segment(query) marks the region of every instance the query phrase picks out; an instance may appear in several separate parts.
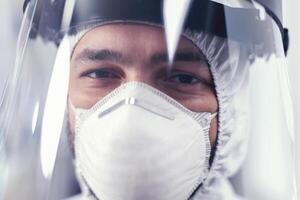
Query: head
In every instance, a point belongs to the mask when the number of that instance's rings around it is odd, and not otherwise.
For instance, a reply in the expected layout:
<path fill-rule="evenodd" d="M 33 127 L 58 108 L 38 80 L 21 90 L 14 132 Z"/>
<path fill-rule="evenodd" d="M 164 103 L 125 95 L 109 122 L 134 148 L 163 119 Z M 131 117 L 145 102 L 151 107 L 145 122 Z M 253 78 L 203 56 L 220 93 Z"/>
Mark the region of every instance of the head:
<path fill-rule="evenodd" d="M 218 105 L 213 78 L 210 71 L 210 67 L 206 57 L 200 49 L 189 39 L 181 35 L 174 60 L 170 65 L 165 37 L 164 29 L 160 27 L 131 23 L 116 23 L 95 27 L 85 33 L 74 48 L 71 60 L 69 92 L 69 97 L 75 107 L 89 109 L 100 100 L 116 88 L 126 83 L 134 81 L 142 82 L 152 86 L 171 97 L 188 109 L 195 112 L 205 112 L 216 113 L 218 110 Z M 209 134 L 211 146 L 214 146 L 217 135 L 217 118 L 214 118 L 211 123 Z M 74 135 L 74 114 L 71 110 L 69 114 L 71 134 Z"/>
<path fill-rule="evenodd" d="M 203 162 L 204 166 L 195 167 L 199 170 L 207 170 L 209 160 L 212 161 L 218 130 L 218 119 L 217 114 L 219 109 L 214 80 L 210 69 L 210 65 L 207 57 L 197 45 L 190 38 L 185 35 L 181 35 L 177 47 L 175 54 L 174 59 L 170 61 L 163 27 L 138 23 L 127 23 L 113 23 L 101 25 L 85 30 L 76 43 L 72 52 L 70 65 L 69 96 L 70 108 L 79 108 L 85 110 L 93 110 L 93 107 L 107 97 L 111 95 L 114 90 L 128 83 L 137 82 L 145 84 L 154 88 L 170 98 L 182 106 L 190 112 L 197 113 L 210 113 L 213 117 L 209 119 L 209 125 L 203 127 L 205 131 L 203 136 L 207 142 L 200 142 L 199 145 L 205 146 L 205 153 L 200 153 L 202 148 L 194 151 L 195 152 L 191 162 L 195 164 L 195 158 L 206 158 L 196 164 Z M 78 152 L 78 134 L 75 130 L 78 126 L 78 117 L 74 109 L 69 109 L 69 122 L 71 142 L 73 147 L 77 145 L 77 154 Z M 160 123 L 168 123 L 163 121 L 156 124 L 158 132 L 163 135 L 168 133 L 161 130 L 169 131 Z M 112 126 L 107 126 L 106 128 L 98 129 L 98 133 L 92 137 L 100 137 L 99 134 L 106 134 L 107 130 L 111 130 Z M 181 128 L 182 132 L 190 132 L 190 127 L 192 124 L 180 122 L 184 128 Z M 191 179 L 190 187 L 184 190 L 188 193 L 195 185 L 198 181 Z M 121 136 L 123 127 L 122 123 L 116 120 L 120 130 L 116 134 Z M 100 142 L 97 146 L 109 145 L 107 148 L 111 148 L 111 139 L 104 143 Z M 137 122 L 130 120 L 126 122 L 125 126 L 131 126 Z M 136 138 L 122 144 L 126 146 L 128 143 L 135 142 Z M 198 130 L 193 137 L 197 136 L 203 130 Z M 94 191 L 96 187 L 97 183 L 91 183 Z M 178 162 L 187 162 L 182 157 Z M 188 138 L 191 133 L 186 133 L 186 138 Z M 157 173 L 159 168 L 150 173 Z M 78 158 L 82 161 L 89 158 Z M 166 171 L 170 166 L 166 163 Z M 104 120 L 100 118 L 98 124 Z M 138 139 L 139 143 L 145 139 Z M 193 177 L 198 177 L 200 172 L 194 172 L 199 174 Z M 80 134 L 89 134 L 88 131 Z M 148 156 L 152 153 L 150 148 Z M 113 166 L 106 169 L 110 171 Z M 186 142 L 182 141 L 184 149 L 185 143 Z M 203 178 L 207 175 L 199 175 Z M 153 189 L 154 193 L 160 193 Z M 100 191 L 98 195 L 104 195 Z M 193 138 L 190 142 L 195 143 Z M 111 151 L 118 151 L 117 148 Z M 145 166 L 141 166 L 141 171 Z M 110 175 L 108 179 L 113 179 Z M 146 197 L 143 192 L 142 197 Z M 140 118 L 145 117 L 141 114 Z M 116 118 L 122 118 L 120 115 Z M 126 148 L 120 151 L 126 151 Z M 147 159 L 141 162 L 147 162 Z M 75 152 L 75 160 L 77 155 Z"/>
<path fill-rule="evenodd" d="M 242 65 L 246 66 L 246 56 L 237 43 L 203 32 L 184 30 L 180 36 L 173 61 L 169 60 L 166 37 L 164 28 L 160 26 L 133 22 L 113 22 L 92 26 L 80 32 L 71 39 L 73 48 L 70 63 L 69 98 L 69 129 L 72 146 L 76 148 L 76 143 L 79 137 L 75 130 L 78 126 L 76 114 L 73 108 L 77 108 L 85 110 L 94 110 L 95 105 L 109 97 L 116 88 L 131 82 L 141 82 L 152 87 L 166 95 L 193 113 L 217 113 L 210 121 L 206 135 L 209 139 L 206 149 L 208 157 L 205 162 L 210 161 L 210 166 L 205 168 L 210 172 L 200 177 L 207 178 L 199 194 L 204 194 L 207 188 L 214 188 L 215 180 L 222 176 L 227 177 L 236 171 L 243 156 L 245 145 L 235 148 L 242 148 L 237 155 L 224 150 L 228 146 L 242 143 L 229 137 L 233 134 L 243 134 L 239 128 L 245 125 L 244 111 L 234 102 L 240 102 L 244 96 L 243 90 L 246 79 L 242 79 L 247 75 L 247 68 L 241 68 Z M 93 136 L 96 141 L 100 131 Z M 234 121 L 241 126 L 232 126 Z M 137 122 L 129 120 L 128 124 Z M 161 125 L 157 125 L 157 130 L 159 131 Z M 101 118 L 96 121 L 101 122 Z M 102 146 L 107 144 L 102 142 Z M 196 153 L 194 158 L 198 158 Z M 94 182 L 92 187 L 96 187 Z"/>

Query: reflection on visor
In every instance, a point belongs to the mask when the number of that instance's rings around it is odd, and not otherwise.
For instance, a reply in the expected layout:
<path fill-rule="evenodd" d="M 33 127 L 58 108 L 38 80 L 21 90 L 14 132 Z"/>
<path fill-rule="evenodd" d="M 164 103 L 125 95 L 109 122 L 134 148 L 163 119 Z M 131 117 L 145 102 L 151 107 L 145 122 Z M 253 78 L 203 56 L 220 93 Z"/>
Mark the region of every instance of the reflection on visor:
<path fill-rule="evenodd" d="M 45 178 L 50 179 L 53 172 L 54 167 L 57 154 L 57 150 L 60 138 L 61 131 L 63 127 L 68 90 L 69 74 L 69 68 L 70 49 L 69 40 L 65 39 L 61 44 L 57 54 L 56 61 L 54 65 L 47 96 L 42 126 L 40 154 L 41 158 L 42 171 Z"/>
<path fill-rule="evenodd" d="M 253 10 L 253 7 L 249 1 L 241 0 L 242 1 L 232 0 L 211 0 L 211 1 L 221 4 L 231 7 L 236 8 L 252 8 Z"/>
<path fill-rule="evenodd" d="M 181 34 L 185 19 L 188 13 L 188 10 L 191 3 L 191 0 L 184 0 L 186 1 L 178 0 L 165 0 L 164 3 L 164 13 L 165 29 L 167 41 L 168 52 L 169 58 L 169 62 L 172 63 L 175 53 L 179 38 Z"/>

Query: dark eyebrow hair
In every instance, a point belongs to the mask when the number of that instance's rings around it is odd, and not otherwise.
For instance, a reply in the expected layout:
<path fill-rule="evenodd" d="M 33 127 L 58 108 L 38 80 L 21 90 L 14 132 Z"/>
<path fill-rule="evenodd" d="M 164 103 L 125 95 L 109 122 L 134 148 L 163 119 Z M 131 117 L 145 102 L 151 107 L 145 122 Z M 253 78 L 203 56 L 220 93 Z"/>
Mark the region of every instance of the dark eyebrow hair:
<path fill-rule="evenodd" d="M 178 52 L 177 51 L 174 57 L 174 61 L 172 62 L 180 62 L 178 61 L 187 62 L 195 62 L 202 61 L 207 63 L 208 62 L 206 58 L 201 52 L 187 51 L 182 50 Z M 156 63 L 167 62 L 169 61 L 168 54 L 164 52 L 162 53 L 157 53 L 152 56 L 151 57 L 151 63 L 158 64 Z"/>
<path fill-rule="evenodd" d="M 90 49 L 86 48 L 76 56 L 75 61 L 75 62 L 96 61 L 111 61 L 121 63 L 128 63 L 129 59 L 125 58 L 123 54 L 119 52 L 107 49 L 99 49 L 101 50 L 94 49 Z M 174 62 L 180 62 L 178 61 L 187 62 L 197 62 L 201 61 L 207 63 L 207 59 L 205 57 L 201 52 L 197 52 L 188 50 L 181 50 L 177 52 L 176 52 L 173 63 Z M 150 58 L 150 63 L 152 64 L 156 64 L 165 63 L 169 62 L 169 58 L 167 52 L 157 52 L 159 53 L 154 53 Z"/>
<path fill-rule="evenodd" d="M 124 56 L 121 53 L 107 49 L 96 50 L 92 49 L 85 49 L 81 52 L 80 52 L 78 56 L 76 56 L 75 60 L 76 62 L 85 61 L 110 61 L 121 62 L 125 62 Z"/>

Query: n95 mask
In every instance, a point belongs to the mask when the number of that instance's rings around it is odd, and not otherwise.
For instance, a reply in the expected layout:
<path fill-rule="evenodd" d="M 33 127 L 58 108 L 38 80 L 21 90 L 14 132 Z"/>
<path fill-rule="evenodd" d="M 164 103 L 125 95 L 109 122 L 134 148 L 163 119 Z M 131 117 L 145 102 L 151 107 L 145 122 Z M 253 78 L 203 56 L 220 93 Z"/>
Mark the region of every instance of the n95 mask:
<path fill-rule="evenodd" d="M 209 132 L 210 123 L 213 115 L 207 112 L 196 113 L 187 109 L 170 97 L 156 89 L 146 84 L 138 82 L 130 82 L 121 86 L 102 99 L 88 110 L 73 108 L 76 114 L 75 141 L 75 162 L 79 173 L 97 199 L 106 200 L 187 200 L 203 181 L 208 173 L 210 151 Z"/>

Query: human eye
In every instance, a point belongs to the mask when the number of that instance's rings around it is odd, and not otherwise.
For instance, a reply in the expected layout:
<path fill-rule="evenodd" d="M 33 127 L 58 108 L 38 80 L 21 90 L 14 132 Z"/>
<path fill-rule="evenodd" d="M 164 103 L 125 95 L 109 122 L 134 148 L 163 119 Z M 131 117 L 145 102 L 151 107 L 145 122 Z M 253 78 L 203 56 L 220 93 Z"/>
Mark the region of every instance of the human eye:
<path fill-rule="evenodd" d="M 192 72 L 192 70 L 190 70 L 174 69 L 174 70 L 165 75 L 164 83 L 163 87 L 170 96 L 176 97 L 184 95 L 193 94 L 197 94 L 201 93 L 204 94 L 204 92 L 210 92 L 214 91 L 214 85 L 210 81 L 206 79 L 206 77 L 204 73 L 196 72 Z"/>
<path fill-rule="evenodd" d="M 113 71 L 115 70 L 107 69 L 96 69 L 94 70 L 88 71 L 83 73 L 82 76 L 85 77 L 93 79 L 115 79 L 120 78 L 120 77 L 117 72 Z"/>
<path fill-rule="evenodd" d="M 184 72 L 176 72 L 174 73 L 169 75 L 169 76 L 166 81 L 167 81 L 171 83 L 187 85 L 191 85 L 196 84 L 201 82 L 201 80 L 196 76 L 192 74 Z"/>

